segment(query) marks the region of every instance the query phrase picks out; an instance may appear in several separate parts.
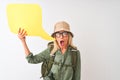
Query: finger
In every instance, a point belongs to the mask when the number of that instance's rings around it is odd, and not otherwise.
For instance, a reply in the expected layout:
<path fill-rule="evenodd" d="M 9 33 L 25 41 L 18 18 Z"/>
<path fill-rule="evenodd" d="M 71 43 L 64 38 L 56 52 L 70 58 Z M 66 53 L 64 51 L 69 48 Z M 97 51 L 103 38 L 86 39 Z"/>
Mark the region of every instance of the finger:
<path fill-rule="evenodd" d="M 26 37 L 28 35 L 26 31 Z"/>
<path fill-rule="evenodd" d="M 24 33 L 24 29 L 22 29 L 21 33 L 23 34 Z"/>
<path fill-rule="evenodd" d="M 18 33 L 18 34 L 21 33 L 21 28 L 19 28 Z"/>
<path fill-rule="evenodd" d="M 23 36 L 26 36 L 27 32 L 25 30 L 23 33 Z"/>

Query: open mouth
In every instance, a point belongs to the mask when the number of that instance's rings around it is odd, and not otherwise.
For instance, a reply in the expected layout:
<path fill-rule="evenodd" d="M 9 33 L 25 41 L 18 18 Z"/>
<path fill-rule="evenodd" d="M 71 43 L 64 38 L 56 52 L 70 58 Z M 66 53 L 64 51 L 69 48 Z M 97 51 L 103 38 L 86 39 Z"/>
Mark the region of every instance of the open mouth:
<path fill-rule="evenodd" d="M 64 41 L 62 39 L 60 42 L 61 47 L 62 46 L 64 46 Z"/>

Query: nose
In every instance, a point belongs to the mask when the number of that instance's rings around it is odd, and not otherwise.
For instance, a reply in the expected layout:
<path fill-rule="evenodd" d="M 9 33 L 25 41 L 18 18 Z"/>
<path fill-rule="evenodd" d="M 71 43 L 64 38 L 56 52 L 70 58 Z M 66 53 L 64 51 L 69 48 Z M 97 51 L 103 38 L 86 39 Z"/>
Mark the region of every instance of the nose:
<path fill-rule="evenodd" d="M 60 38 L 63 38 L 63 35 L 61 33 Z"/>

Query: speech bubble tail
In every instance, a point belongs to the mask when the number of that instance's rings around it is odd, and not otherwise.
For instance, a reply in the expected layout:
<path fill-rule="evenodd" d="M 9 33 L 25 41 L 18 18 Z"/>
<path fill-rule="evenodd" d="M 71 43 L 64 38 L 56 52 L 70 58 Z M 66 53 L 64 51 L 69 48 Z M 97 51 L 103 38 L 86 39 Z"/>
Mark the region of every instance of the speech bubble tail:
<path fill-rule="evenodd" d="M 40 38 L 41 36 L 41 38 L 49 41 L 53 41 L 55 39 L 52 37 L 42 29 L 42 31 L 39 35 Z"/>
<path fill-rule="evenodd" d="M 50 41 L 54 41 L 55 39 L 51 37 L 46 37 L 48 38 L 40 36 L 39 35 L 40 38 Z"/>

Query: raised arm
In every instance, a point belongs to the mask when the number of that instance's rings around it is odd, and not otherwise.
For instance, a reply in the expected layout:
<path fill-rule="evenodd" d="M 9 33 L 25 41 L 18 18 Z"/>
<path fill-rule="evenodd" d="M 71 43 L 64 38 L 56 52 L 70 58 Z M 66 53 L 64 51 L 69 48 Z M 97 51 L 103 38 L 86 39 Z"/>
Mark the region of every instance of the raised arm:
<path fill-rule="evenodd" d="M 18 37 L 22 43 L 23 47 L 25 51 L 26 56 L 28 56 L 30 53 L 30 51 L 28 47 L 26 42 L 26 38 L 27 32 L 23 29 L 19 28 L 18 35 Z"/>

